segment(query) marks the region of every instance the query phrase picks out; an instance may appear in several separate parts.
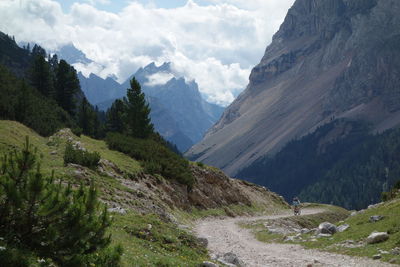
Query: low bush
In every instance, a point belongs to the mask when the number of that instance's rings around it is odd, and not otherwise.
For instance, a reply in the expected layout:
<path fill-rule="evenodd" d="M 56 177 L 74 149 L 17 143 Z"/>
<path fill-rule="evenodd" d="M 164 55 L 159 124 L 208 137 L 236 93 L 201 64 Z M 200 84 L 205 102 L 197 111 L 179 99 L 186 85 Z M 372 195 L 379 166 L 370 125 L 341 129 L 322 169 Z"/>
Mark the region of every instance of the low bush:
<path fill-rule="evenodd" d="M 64 164 L 72 163 L 87 167 L 92 169 L 96 168 L 100 160 L 100 154 L 97 152 L 90 152 L 75 148 L 71 143 L 67 143 L 64 156 Z"/>
<path fill-rule="evenodd" d="M 151 139 L 141 139 L 129 137 L 118 133 L 109 133 L 106 138 L 107 145 L 111 149 L 119 151 L 126 154 L 135 159 L 140 161 L 144 168 L 145 172 L 155 175 L 155 174 L 159 174 L 168 179 L 176 180 L 180 183 L 184 184 L 191 188 L 194 182 L 194 178 L 189 168 L 189 163 L 188 161 L 172 151 L 164 144 Z"/>
<path fill-rule="evenodd" d="M 385 202 L 393 199 L 399 196 L 400 194 L 400 181 L 399 179 L 388 192 L 382 192 L 381 196 L 381 200 Z"/>

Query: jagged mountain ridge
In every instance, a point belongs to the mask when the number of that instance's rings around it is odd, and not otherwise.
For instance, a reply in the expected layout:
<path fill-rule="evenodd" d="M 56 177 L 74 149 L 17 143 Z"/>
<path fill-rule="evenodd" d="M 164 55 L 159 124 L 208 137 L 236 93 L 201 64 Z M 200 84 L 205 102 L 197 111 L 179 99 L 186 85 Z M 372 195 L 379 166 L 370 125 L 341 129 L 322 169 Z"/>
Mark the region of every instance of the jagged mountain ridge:
<path fill-rule="evenodd" d="M 400 125 L 400 104 L 400 81 L 398 73 L 400 61 L 400 21 L 398 15 L 400 11 L 400 2 L 392 0 L 375 0 L 361 1 L 339 0 L 326 1 L 308 0 L 297 0 L 289 11 L 278 32 L 274 35 L 272 43 L 267 48 L 264 56 L 259 64 L 252 70 L 248 87 L 225 111 L 222 117 L 206 135 L 204 139 L 185 154 L 190 158 L 219 167 L 231 175 L 235 175 L 238 171 L 266 154 L 274 154 L 289 141 L 314 131 L 319 126 L 328 122 L 333 118 L 347 118 L 359 120 L 366 120 L 372 124 L 375 131 L 379 131 Z"/>
<path fill-rule="evenodd" d="M 187 81 L 182 77 L 177 78 L 173 77 L 164 84 L 149 86 L 149 77 L 158 73 L 164 73 L 169 74 L 173 73 L 170 63 L 165 63 L 158 68 L 153 62 L 144 68 L 140 68 L 134 75 L 139 82 L 143 85 L 143 90 L 146 95 L 159 99 L 163 106 L 167 108 L 174 117 L 176 122 L 183 133 L 191 139 L 194 144 L 201 140 L 205 132 L 218 120 L 222 113 L 223 108 L 217 105 L 209 103 L 203 99 L 199 91 L 196 81 Z M 123 86 L 128 86 L 126 81 Z"/>
<path fill-rule="evenodd" d="M 170 63 L 165 63 L 159 66 L 152 63 L 140 69 L 121 85 L 111 78 L 103 79 L 93 73 L 87 78 L 80 73 L 79 78 L 83 89 L 89 101 L 94 104 L 99 106 L 100 110 L 107 110 L 115 99 L 120 98 L 126 95 L 126 89 L 130 87 L 129 81 L 133 76 L 139 81 L 152 109 L 151 115 L 152 121 L 156 129 L 163 137 L 177 145 L 180 151 L 184 152 L 203 137 L 204 133 L 218 120 L 222 113 L 223 107 L 209 103 L 202 98 L 197 85 L 196 81 L 187 81 L 181 77 L 176 78 L 177 74 L 173 73 Z M 150 80 L 153 75 L 166 75 L 170 79 L 151 85 Z"/>

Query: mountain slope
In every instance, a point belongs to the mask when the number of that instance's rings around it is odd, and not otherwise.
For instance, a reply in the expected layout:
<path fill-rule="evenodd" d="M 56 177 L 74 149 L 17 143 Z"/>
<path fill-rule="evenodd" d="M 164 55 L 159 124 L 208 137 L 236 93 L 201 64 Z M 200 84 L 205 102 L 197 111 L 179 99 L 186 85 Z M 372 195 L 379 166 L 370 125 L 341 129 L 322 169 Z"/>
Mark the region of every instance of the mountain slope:
<path fill-rule="evenodd" d="M 290 142 L 282 148 L 282 150 L 272 157 L 263 157 L 237 173 L 239 177 L 244 177 L 248 180 L 257 184 L 263 185 L 280 194 L 289 200 L 298 195 L 302 201 L 334 204 L 350 209 L 361 209 L 375 203 L 380 202 L 382 191 L 386 191 L 400 179 L 400 160 L 398 156 L 400 152 L 400 129 L 394 129 L 388 130 L 380 134 L 370 134 L 368 124 L 362 122 L 350 121 L 342 119 L 319 127 L 316 131 L 301 138 Z"/>
<path fill-rule="evenodd" d="M 109 77 L 104 79 L 94 74 L 90 74 L 87 78 L 79 71 L 78 76 L 82 89 L 85 95 L 90 103 L 95 104 L 101 103 L 107 100 L 120 98 L 126 95 L 126 87 L 125 89 L 116 81 Z M 112 103 L 111 101 L 110 107 Z"/>
<path fill-rule="evenodd" d="M 190 148 L 192 145 L 201 140 L 205 132 L 218 120 L 222 113 L 224 108 L 214 104 L 209 103 L 202 98 L 197 85 L 196 81 L 187 81 L 183 78 L 177 78 L 174 76 L 179 76 L 172 71 L 170 63 L 165 63 L 159 67 L 152 63 L 140 69 L 133 75 L 139 81 L 152 109 L 151 118 L 156 129 L 163 137 L 177 145 L 178 149 L 183 152 Z M 126 95 L 126 89 L 130 87 L 130 78 L 121 85 L 109 77 L 105 80 L 96 75 L 92 74 L 87 78 L 80 73 L 79 76 L 82 88 L 91 103 L 98 105 L 101 110 L 107 110 L 115 99 L 120 98 Z"/>
<path fill-rule="evenodd" d="M 306 0 L 297 0 L 289 12 L 261 61 L 252 71 L 249 84 L 245 91 L 227 108 L 219 122 L 207 133 L 204 139 L 186 154 L 189 158 L 219 167 L 232 175 L 266 154 L 275 154 L 290 140 L 303 136 L 335 118 L 346 118 L 368 120 L 373 126 L 372 130 L 383 130 L 400 125 L 400 104 L 400 79 L 398 74 L 400 61 L 400 21 L 399 17 L 400 3 L 394 0 L 375 0 L 361 1 L 339 0 L 326 1 Z"/>

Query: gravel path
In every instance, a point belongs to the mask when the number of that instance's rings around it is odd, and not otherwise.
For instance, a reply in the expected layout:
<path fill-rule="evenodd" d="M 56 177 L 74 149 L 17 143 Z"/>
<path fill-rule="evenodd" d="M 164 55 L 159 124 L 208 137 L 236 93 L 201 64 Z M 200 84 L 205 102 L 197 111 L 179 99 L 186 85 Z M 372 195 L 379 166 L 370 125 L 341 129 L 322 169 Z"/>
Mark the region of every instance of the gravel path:
<path fill-rule="evenodd" d="M 236 254 L 240 260 L 244 262 L 246 266 L 256 267 L 275 266 L 283 267 L 290 266 L 296 267 L 305 266 L 335 266 L 339 267 L 350 266 L 395 266 L 390 264 L 380 262 L 365 258 L 352 257 L 333 253 L 323 252 L 317 250 L 305 249 L 299 245 L 287 244 L 278 244 L 274 243 L 268 244 L 259 241 L 251 234 L 250 230 L 241 228 L 236 224 L 240 222 L 248 222 L 263 219 L 273 219 L 291 216 L 291 212 L 279 215 L 255 217 L 242 217 L 222 219 L 209 218 L 198 222 L 195 228 L 195 231 L 198 237 L 208 238 L 208 248 L 211 254 L 218 255 L 222 255 L 229 252 Z M 323 211 L 316 209 L 304 209 L 301 214 L 314 214 Z"/>

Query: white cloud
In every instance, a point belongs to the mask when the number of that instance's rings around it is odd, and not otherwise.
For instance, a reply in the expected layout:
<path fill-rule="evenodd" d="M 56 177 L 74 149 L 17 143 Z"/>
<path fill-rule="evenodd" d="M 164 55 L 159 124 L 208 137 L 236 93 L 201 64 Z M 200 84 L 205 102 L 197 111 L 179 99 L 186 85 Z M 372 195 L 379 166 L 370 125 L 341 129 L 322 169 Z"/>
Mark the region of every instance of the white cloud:
<path fill-rule="evenodd" d="M 160 72 L 161 73 L 157 73 L 147 76 L 148 82 L 145 83 L 146 86 L 150 86 L 150 87 L 159 85 L 163 85 L 165 84 L 173 78 L 174 78 L 174 75 L 170 73 Z"/>
<path fill-rule="evenodd" d="M 103 5 L 108 5 L 112 2 L 109 0 L 84 0 L 87 2 L 92 5 L 100 4 Z"/>
<path fill-rule="evenodd" d="M 293 0 L 208 0 L 209 6 L 200 6 L 194 0 L 189 0 L 185 6 L 167 9 L 158 8 L 154 5 L 144 5 L 132 0 L 119 14 L 99 10 L 94 7 L 95 3 L 106 4 L 110 0 L 87 0 L 88 4 L 76 3 L 72 5 L 69 13 L 64 13 L 58 3 L 51 0 L 0 0 L 0 30 L 16 37 L 17 41 L 37 42 L 49 50 L 71 42 L 94 62 L 88 65 L 77 64 L 76 68 L 86 73 L 93 72 L 103 77 L 115 74 L 122 82 L 139 68 L 153 61 L 157 63 L 172 62 L 176 71 L 184 74 L 187 79 L 195 79 L 199 85 L 199 89 L 212 102 L 227 105 L 232 101 L 235 95 L 247 85 L 251 68 L 259 62 L 273 34 L 277 30 Z"/>

